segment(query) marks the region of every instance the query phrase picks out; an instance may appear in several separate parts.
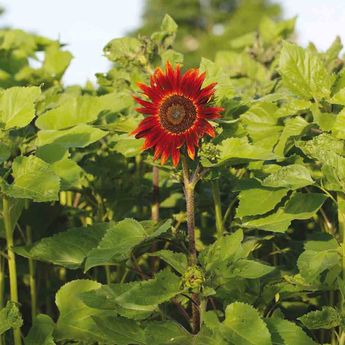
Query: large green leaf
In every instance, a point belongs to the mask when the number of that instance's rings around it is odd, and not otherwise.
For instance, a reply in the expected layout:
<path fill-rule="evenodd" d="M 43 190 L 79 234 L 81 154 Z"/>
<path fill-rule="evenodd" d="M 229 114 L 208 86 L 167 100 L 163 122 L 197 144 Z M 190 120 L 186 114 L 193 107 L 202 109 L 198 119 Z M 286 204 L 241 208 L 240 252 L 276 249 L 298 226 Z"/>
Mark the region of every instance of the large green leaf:
<path fill-rule="evenodd" d="M 33 199 L 34 201 L 41 202 L 58 200 L 58 194 L 60 186 L 60 180 L 50 165 L 37 157 L 33 156 L 29 156 L 27 157 L 17 157 L 14 161 L 12 165 L 14 181 L 11 185 L 7 186 L 5 192 L 10 196 L 14 198 L 22 198 Z"/>
<path fill-rule="evenodd" d="M 112 310 L 123 316 L 133 319 L 140 319 L 149 315 L 158 309 L 158 305 L 168 301 L 181 292 L 181 278 L 174 274 L 167 268 L 157 273 L 153 279 L 141 281 L 137 281 L 121 284 L 116 284 L 100 287 L 99 289 L 82 294 L 81 298 L 88 306 L 105 310 Z"/>
<path fill-rule="evenodd" d="M 284 188 L 293 189 L 291 190 L 302 188 L 306 186 L 310 185 L 314 183 L 309 170 L 304 166 L 300 164 L 293 164 L 286 166 L 282 167 L 278 170 L 267 177 L 263 180 L 262 184 L 267 187 Z"/>
<path fill-rule="evenodd" d="M 27 126 L 31 122 L 35 116 L 35 103 L 39 99 L 41 92 L 39 87 L 14 87 L 9 89 L 1 91 L 0 96 L 0 121 L 3 125 L 5 129 L 10 129 L 15 127 L 19 128 Z"/>
<path fill-rule="evenodd" d="M 145 334 L 146 344 L 165 345 L 169 344 L 176 345 L 226 345 L 227 343 L 222 339 L 219 334 L 212 332 L 205 327 L 202 327 L 200 331 L 197 335 L 193 335 L 188 332 L 180 325 L 175 322 L 171 321 L 156 321 L 148 323 L 148 324 L 145 330 Z"/>
<path fill-rule="evenodd" d="M 107 229 L 111 228 L 115 224 L 111 223 L 101 223 L 90 226 L 70 229 L 68 231 L 59 233 L 50 237 L 44 238 L 28 247 L 20 247 L 14 248 L 17 254 L 37 260 L 45 261 L 71 269 L 80 268 L 90 250 L 96 247 L 104 235 Z"/>
<path fill-rule="evenodd" d="M 281 189 L 267 188 L 263 187 L 261 188 L 256 188 L 245 190 L 240 192 L 239 197 L 239 205 L 236 212 L 236 216 L 241 218 L 243 217 L 264 214 L 274 209 L 274 207 L 288 194 L 288 189 Z M 260 202 L 253 202 L 253 200 L 260 200 Z"/>
<path fill-rule="evenodd" d="M 101 332 L 104 339 L 107 344 L 126 345 L 132 345 L 136 344 L 141 345 L 146 345 L 144 331 L 137 322 L 125 318 L 112 316 L 105 317 L 101 315 L 97 316 L 92 317 Z"/>
<path fill-rule="evenodd" d="M 328 306 L 324 306 L 321 310 L 313 311 L 306 314 L 298 318 L 303 324 L 303 325 L 309 329 L 330 329 L 339 326 L 341 322 L 341 317 L 338 311 L 332 307 Z"/>
<path fill-rule="evenodd" d="M 248 220 L 243 222 L 242 225 L 247 228 L 256 228 L 258 229 L 276 232 L 285 232 L 288 228 L 292 220 L 310 219 L 319 209 L 327 198 L 325 195 L 317 193 L 310 193 L 306 194 L 302 193 L 295 193 L 285 206 L 278 209 L 275 213 L 259 218 Z"/>
<path fill-rule="evenodd" d="M 35 317 L 32 327 L 29 332 L 24 341 L 25 345 L 56 345 L 52 336 L 55 326 L 53 321 L 48 315 L 40 314 Z"/>
<path fill-rule="evenodd" d="M 297 95 L 308 100 L 313 98 L 317 100 L 329 97 L 334 79 L 334 77 L 329 73 L 322 60 L 317 54 L 299 47 L 293 43 L 284 42 L 283 48 L 280 55 L 279 70 L 282 76 L 283 84 L 290 90 Z"/>
<path fill-rule="evenodd" d="M 85 147 L 99 140 L 105 136 L 108 133 L 99 129 L 86 124 L 80 124 L 75 127 L 63 130 L 42 130 L 38 132 L 37 139 L 37 145 L 42 146 L 50 144 L 58 144 L 66 148 Z"/>
<path fill-rule="evenodd" d="M 261 318 L 257 310 L 256 310 L 251 306 L 247 304 L 236 302 L 226 307 L 225 315 L 225 319 L 219 330 L 221 334 L 230 344 L 243 345 L 272 345 L 270 334 L 264 322 Z"/>
<path fill-rule="evenodd" d="M 300 273 L 304 280 L 309 283 L 319 285 L 321 278 L 327 280 L 327 274 L 325 277 L 321 277 L 322 273 L 335 267 L 340 269 L 340 257 L 336 249 L 320 250 L 310 250 L 306 249 L 299 257 L 297 263 Z M 335 276 L 333 280 L 336 278 Z"/>
<path fill-rule="evenodd" d="M 92 317 L 100 315 L 105 317 L 113 314 L 102 310 L 89 307 L 83 303 L 79 297 L 81 293 L 99 288 L 102 285 L 92 280 L 74 280 L 62 286 L 56 295 L 56 302 L 59 312 L 59 317 L 57 321 L 54 337 L 57 341 L 68 340 L 75 340 L 89 342 L 104 341 L 103 334 L 95 323 Z"/>
<path fill-rule="evenodd" d="M 0 335 L 12 328 L 18 328 L 22 326 L 23 322 L 20 312 L 17 305 L 14 302 L 8 301 L 5 307 L 1 309 L 0 310 Z"/>
<path fill-rule="evenodd" d="M 131 104 L 132 100 L 129 94 L 124 93 L 116 94 L 112 93 L 100 97 L 87 95 L 79 96 L 71 96 L 67 98 L 57 107 L 47 111 L 36 120 L 36 124 L 40 129 L 49 130 L 56 130 L 68 128 L 80 124 L 94 122 L 102 111 L 118 111 L 127 107 Z"/>
<path fill-rule="evenodd" d="M 272 344 L 277 345 L 317 345 L 317 343 L 307 336 L 302 329 L 293 323 L 289 321 L 278 318 L 271 318 L 265 320 L 272 336 Z"/>
<path fill-rule="evenodd" d="M 170 220 L 153 227 L 151 223 L 140 223 L 133 219 L 125 219 L 109 228 L 100 242 L 97 247 L 90 251 L 87 257 L 85 265 L 85 271 L 86 271 L 93 267 L 106 264 L 112 264 L 122 262 L 129 258 L 134 247 L 144 241 L 159 235 L 169 229 L 171 225 Z"/>
<path fill-rule="evenodd" d="M 217 166 L 226 162 L 233 164 L 237 164 L 245 162 L 252 161 L 269 160 L 277 158 L 275 154 L 268 150 L 257 146 L 251 145 L 246 137 L 241 138 L 229 138 L 224 140 L 217 148 L 219 151 L 219 160 Z"/>

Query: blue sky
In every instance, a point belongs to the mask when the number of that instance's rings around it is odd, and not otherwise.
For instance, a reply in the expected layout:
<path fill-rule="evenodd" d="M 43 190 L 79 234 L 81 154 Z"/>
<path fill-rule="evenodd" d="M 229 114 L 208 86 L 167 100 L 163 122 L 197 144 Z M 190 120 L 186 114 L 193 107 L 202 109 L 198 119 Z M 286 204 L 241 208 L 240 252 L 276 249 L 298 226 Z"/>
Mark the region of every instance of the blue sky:
<path fill-rule="evenodd" d="M 73 53 L 74 57 L 72 64 L 66 73 L 65 80 L 66 84 L 83 83 L 89 79 L 95 81 L 94 73 L 106 71 L 108 67 L 108 62 L 102 55 L 102 49 L 107 42 L 114 38 L 123 36 L 129 31 L 139 26 L 144 0 L 11 0 L 0 0 L 1 5 L 5 7 L 6 13 L 2 18 L 2 24 L 35 32 L 48 37 L 58 39 L 68 44 L 68 49 Z M 298 15 L 297 27 L 298 41 L 305 46 L 309 41 L 313 41 L 319 49 L 327 49 L 337 34 L 345 41 L 345 0 L 280 0 L 287 18 Z"/>

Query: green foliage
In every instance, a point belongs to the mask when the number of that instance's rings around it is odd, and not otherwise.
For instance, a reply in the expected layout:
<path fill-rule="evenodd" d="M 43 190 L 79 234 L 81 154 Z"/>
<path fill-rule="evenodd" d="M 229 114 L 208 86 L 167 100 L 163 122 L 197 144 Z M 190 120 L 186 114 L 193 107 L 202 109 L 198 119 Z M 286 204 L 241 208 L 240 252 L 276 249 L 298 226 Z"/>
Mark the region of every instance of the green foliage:
<path fill-rule="evenodd" d="M 337 337 L 345 339 L 344 314 L 345 144 L 345 75 L 341 41 L 337 38 L 327 51 L 319 52 L 312 44 L 304 49 L 289 41 L 294 33 L 295 18 L 277 22 L 272 18 L 278 13 L 275 6 L 262 1 L 227 2 L 220 0 L 166 3 L 174 17 L 159 15 L 163 3 L 151 0 L 149 4 L 155 11 L 145 14 L 142 34 L 137 37 L 116 38 L 106 45 L 104 52 L 112 64 L 108 72 L 97 74 L 98 85 L 65 87 L 60 81 L 73 56 L 57 42 L 18 30 L 0 30 L 0 188 L 5 207 L 0 203 L 0 342 L 12 344 L 12 331 L 20 326 L 25 345 L 100 344 L 138 344 L 300 345 L 336 342 Z M 143 139 L 137 141 L 131 133 L 143 118 L 136 110 L 132 96 L 140 92 L 136 82 L 149 82 L 153 69 L 167 62 L 198 66 L 206 75 L 205 85 L 218 82 L 212 105 L 223 107 L 222 118 L 211 122 L 218 135 L 213 139 L 202 137 L 195 161 L 189 165 L 202 179 L 195 191 L 196 259 L 190 253 L 180 167 L 162 166 L 153 161 L 150 151 L 142 152 Z M 160 221 L 151 220 L 153 166 L 159 170 L 159 180 L 154 189 L 159 189 Z M 16 255 L 19 304 L 9 302 L 14 294 L 12 249 Z M 200 332 L 196 332 L 191 316 L 201 310 Z M 216 37 L 209 34 L 222 24 L 225 32 Z M 32 68 L 31 59 L 36 60 L 37 68 Z"/>
<path fill-rule="evenodd" d="M 18 306 L 15 303 L 8 301 L 5 307 L 1 309 L 0 310 L 0 335 L 12 328 L 18 328 L 22 326 L 23 322 L 22 318 L 20 314 Z"/>
<path fill-rule="evenodd" d="M 334 308 L 330 307 L 324 307 L 318 311 L 313 311 L 306 314 L 298 319 L 309 329 L 330 329 L 339 326 L 341 322 L 341 318 L 338 312 Z"/>

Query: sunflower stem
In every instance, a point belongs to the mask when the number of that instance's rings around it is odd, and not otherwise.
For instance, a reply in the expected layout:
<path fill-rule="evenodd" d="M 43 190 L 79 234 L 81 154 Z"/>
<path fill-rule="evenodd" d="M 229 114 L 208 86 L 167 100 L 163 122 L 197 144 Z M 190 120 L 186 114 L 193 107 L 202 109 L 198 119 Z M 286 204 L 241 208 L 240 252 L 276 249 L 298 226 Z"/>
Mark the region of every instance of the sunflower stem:
<path fill-rule="evenodd" d="M 188 258 L 188 262 L 189 266 L 194 267 L 197 263 L 197 255 L 195 241 L 195 200 L 194 196 L 195 186 L 198 180 L 196 177 L 197 175 L 194 173 L 192 180 L 190 178 L 187 157 L 182 156 L 183 180 L 184 192 L 186 201 L 187 215 L 188 242 L 189 247 L 188 248 L 189 253 Z M 200 329 L 200 299 L 197 293 L 193 293 L 191 299 L 192 297 L 192 330 L 195 335 Z"/>

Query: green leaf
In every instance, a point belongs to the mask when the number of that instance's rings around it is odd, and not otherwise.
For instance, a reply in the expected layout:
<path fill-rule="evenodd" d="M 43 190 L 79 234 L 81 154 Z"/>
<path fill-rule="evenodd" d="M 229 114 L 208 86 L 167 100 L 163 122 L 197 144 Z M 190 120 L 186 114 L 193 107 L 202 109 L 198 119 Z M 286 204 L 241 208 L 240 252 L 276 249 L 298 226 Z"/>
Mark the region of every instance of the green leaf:
<path fill-rule="evenodd" d="M 167 14 L 166 14 L 163 19 L 160 29 L 162 31 L 164 31 L 170 34 L 176 33 L 178 26 L 171 16 Z"/>
<path fill-rule="evenodd" d="M 81 167 L 74 161 L 70 159 L 63 159 L 56 162 L 55 162 L 51 165 L 56 175 L 60 177 L 61 181 L 61 190 L 67 190 L 74 186 L 75 188 L 80 180 L 83 171 Z"/>
<path fill-rule="evenodd" d="M 243 259 L 241 259 L 236 262 L 235 263 L 233 268 L 231 268 L 233 272 L 231 273 L 235 277 L 239 277 L 249 279 L 257 279 L 262 277 L 272 272 L 275 268 L 261 263 L 253 260 Z"/>
<path fill-rule="evenodd" d="M 145 340 L 144 330 L 140 327 L 138 323 L 132 320 L 129 320 L 125 318 L 112 316 L 105 317 L 101 315 L 99 316 L 93 316 L 92 318 L 95 322 L 102 333 L 103 338 L 105 339 L 106 343 L 121 345 L 131 345 L 136 344 L 143 345 L 147 344 Z"/>
<path fill-rule="evenodd" d="M 275 206 L 288 194 L 288 189 L 259 188 L 254 188 L 252 189 L 244 190 L 240 192 L 239 196 L 239 205 L 236 212 L 236 216 L 241 218 L 243 217 L 264 214 L 274 209 Z M 260 203 L 253 202 L 253 200 L 260 200 Z"/>
<path fill-rule="evenodd" d="M 31 199 L 37 202 L 41 202 L 58 200 L 58 195 L 60 184 L 60 179 L 55 173 L 51 165 L 34 156 L 30 156 L 26 157 L 18 157 L 14 160 L 12 168 L 13 172 L 14 182 L 5 189 L 6 194 L 14 198 L 24 198 Z"/>
<path fill-rule="evenodd" d="M 56 302 L 59 312 L 59 317 L 57 321 L 54 337 L 57 341 L 68 340 L 76 340 L 90 342 L 104 341 L 103 335 L 93 320 L 92 317 L 100 315 L 105 317 L 113 315 L 112 313 L 97 309 L 91 308 L 84 304 L 79 297 L 81 293 L 99 288 L 102 285 L 92 280 L 75 280 L 66 284 L 60 288 L 56 295 Z"/>
<path fill-rule="evenodd" d="M 332 307 L 328 306 L 324 306 L 321 310 L 313 311 L 306 314 L 298 318 L 303 324 L 303 325 L 309 329 L 330 329 L 339 326 L 341 323 L 341 319 L 340 315 L 337 310 Z"/>
<path fill-rule="evenodd" d="M 42 146 L 50 144 L 56 144 L 60 145 L 65 148 L 85 147 L 99 140 L 105 136 L 107 132 L 101 130 L 93 127 L 86 124 L 80 124 L 72 128 L 63 130 L 42 130 L 38 132 L 37 139 L 37 145 Z"/>
<path fill-rule="evenodd" d="M 336 138 L 341 139 L 345 139 L 345 128 L 344 130 L 345 122 L 345 109 L 339 112 L 339 113 L 336 117 L 332 130 L 333 133 Z"/>
<path fill-rule="evenodd" d="M 169 62 L 174 65 L 183 63 L 184 58 L 183 54 L 182 54 L 171 49 L 169 49 L 165 51 L 165 52 L 161 54 L 162 64 L 164 67 L 168 61 Z"/>
<path fill-rule="evenodd" d="M 174 345 L 226 345 L 226 343 L 221 339 L 219 334 L 213 333 L 205 327 L 201 327 L 201 329 L 197 335 L 193 335 L 188 332 L 179 324 L 175 322 L 171 321 L 150 321 L 145 330 L 145 334 L 146 344 L 163 345 L 171 344 Z"/>
<path fill-rule="evenodd" d="M 281 135 L 278 142 L 276 146 L 275 145 L 274 153 L 280 156 L 284 156 L 284 155 L 294 143 L 291 139 L 293 139 L 303 134 L 304 129 L 309 125 L 308 122 L 301 117 L 299 116 L 293 118 L 289 118 L 285 121 L 285 125 Z M 290 145 L 288 145 L 289 143 L 290 141 Z"/>
<path fill-rule="evenodd" d="M 97 307 L 96 303 L 101 302 L 100 306 L 105 309 L 114 309 L 122 315 L 132 318 L 136 316 L 127 312 L 132 311 L 136 313 L 151 313 L 158 309 L 158 305 L 170 300 L 182 291 L 180 289 L 182 279 L 170 271 L 170 269 L 164 269 L 156 274 L 154 278 L 152 279 L 141 281 L 136 281 L 124 284 L 114 284 L 110 286 L 105 286 L 98 290 L 92 292 L 92 293 L 82 295 L 82 299 L 89 305 L 93 307 Z"/>
<path fill-rule="evenodd" d="M 116 302 L 124 308 L 142 311 L 153 311 L 157 309 L 158 305 L 169 300 L 175 296 L 180 292 L 181 279 L 169 270 L 165 269 L 157 273 L 153 279 L 139 282 L 128 287 L 127 291 L 117 297 Z"/>
<path fill-rule="evenodd" d="M 16 247 L 15 251 L 20 255 L 34 259 L 44 261 L 63 266 L 70 269 L 80 268 L 90 250 L 96 247 L 104 235 L 107 229 L 111 228 L 114 224 L 110 223 L 101 223 L 86 227 L 73 228 L 49 237 L 44 238 L 29 247 Z"/>
<path fill-rule="evenodd" d="M 225 236 L 218 239 L 212 244 L 203 249 L 199 255 L 199 259 L 205 270 L 206 271 L 210 271 L 225 261 L 232 261 L 236 254 L 241 248 L 241 244 L 243 240 L 243 230 L 239 230 L 234 233 L 230 235 Z"/>
<path fill-rule="evenodd" d="M 27 126 L 32 120 L 35 116 L 35 104 L 38 100 L 41 94 L 41 91 L 39 87 L 14 87 L 6 90 L 2 90 L 0 94 L 0 122 L 3 123 L 6 130 L 16 127 L 19 128 Z"/>
<path fill-rule="evenodd" d="M 0 335 L 12 328 L 19 328 L 22 326 L 23 322 L 20 312 L 16 303 L 9 301 L 8 301 L 5 307 L 1 309 L 0 310 Z"/>
<path fill-rule="evenodd" d="M 325 179 L 324 184 L 331 190 L 345 190 L 345 158 L 342 156 L 344 148 L 344 142 L 326 134 L 322 134 L 306 142 L 301 141 L 296 144 L 302 150 L 304 154 L 311 158 L 318 160 L 322 165 L 322 169 Z"/>
<path fill-rule="evenodd" d="M 116 143 L 113 149 L 117 152 L 128 158 L 138 156 L 142 151 L 142 147 L 144 143 L 144 139 L 137 139 L 133 136 L 129 136 L 128 134 L 124 134 L 113 137 L 113 139 Z"/>
<path fill-rule="evenodd" d="M 321 99 L 330 97 L 331 87 L 334 81 L 334 77 L 329 73 L 322 60 L 318 55 L 302 48 L 292 43 L 284 42 L 283 48 L 280 55 L 279 70 L 282 76 L 283 84 L 291 91 L 297 95 L 307 100 L 312 99 L 321 100 Z"/>
<path fill-rule="evenodd" d="M 272 336 L 272 344 L 277 345 L 317 345 L 317 343 L 307 336 L 302 329 L 293 323 L 289 321 L 278 318 L 271 318 L 265 320 Z"/>
<path fill-rule="evenodd" d="M 285 207 L 280 208 L 273 214 L 263 217 L 246 221 L 242 223 L 242 226 L 249 228 L 255 228 L 268 231 L 279 232 L 285 232 L 288 228 L 292 220 L 310 219 L 319 209 L 327 198 L 325 195 L 317 193 L 310 193 L 306 194 L 302 193 L 295 193 L 288 202 Z"/>
<path fill-rule="evenodd" d="M 257 310 L 256 310 L 250 305 L 238 302 L 236 302 L 226 307 L 225 315 L 225 319 L 219 330 L 221 334 L 230 344 L 243 345 L 272 345 L 270 334 L 264 322 L 261 318 Z"/>
<path fill-rule="evenodd" d="M 148 254 L 151 256 L 156 256 L 163 260 L 173 268 L 179 273 L 182 274 L 186 271 L 187 267 L 187 259 L 185 254 L 181 253 L 174 252 L 170 250 L 161 250 L 156 252 Z"/>
<path fill-rule="evenodd" d="M 50 144 L 48 145 L 42 146 L 38 148 L 37 147 L 36 156 L 41 159 L 48 163 L 52 163 L 68 158 L 68 154 L 67 150 L 63 146 L 56 144 Z"/>
<path fill-rule="evenodd" d="M 233 164 L 237 164 L 249 161 L 271 160 L 278 157 L 273 153 L 268 150 L 252 145 L 247 141 L 249 140 L 245 137 L 241 138 L 230 138 L 226 139 L 217 147 L 219 150 L 219 161 L 217 165 L 227 162 Z"/>
<path fill-rule="evenodd" d="M 141 43 L 138 39 L 131 37 L 125 37 L 123 38 L 118 38 L 111 41 L 104 47 L 104 52 L 107 58 L 111 61 L 116 62 L 120 62 L 133 61 L 140 53 L 142 49 Z"/>
<path fill-rule="evenodd" d="M 53 321 L 48 315 L 40 314 L 35 317 L 32 326 L 27 336 L 24 341 L 25 345 L 56 345 L 52 336 L 55 326 Z"/>
<path fill-rule="evenodd" d="M 117 112 L 129 106 L 132 102 L 131 95 L 124 93 L 111 93 L 100 97 L 87 95 L 79 96 L 71 96 L 64 98 L 62 103 L 56 107 L 43 113 L 36 121 L 36 126 L 41 129 L 48 130 L 54 130 L 65 129 L 79 124 L 83 124 L 94 122 L 98 117 L 100 113 L 106 111 Z"/>
<path fill-rule="evenodd" d="M 305 250 L 299 257 L 297 263 L 298 268 L 300 273 L 304 280 L 311 284 L 319 284 L 321 279 L 321 274 L 327 270 L 329 270 L 340 265 L 340 257 L 336 250 L 325 250 L 321 251 L 309 250 Z"/>
<path fill-rule="evenodd" d="M 5 161 L 10 157 L 11 153 L 11 151 L 7 144 L 1 143 L 0 144 L 0 163 L 4 162 Z"/>
<path fill-rule="evenodd" d="M 345 88 L 342 88 L 330 99 L 330 103 L 334 104 L 345 105 Z"/>
<path fill-rule="evenodd" d="M 152 226 L 152 223 L 147 223 L 145 228 L 145 223 L 140 223 L 133 219 L 126 219 L 109 228 L 100 242 L 97 247 L 91 250 L 87 257 L 85 265 L 85 271 L 88 271 L 90 268 L 101 265 L 119 263 L 128 259 L 129 258 L 134 247 L 147 240 L 159 235 L 163 232 L 167 231 L 171 227 L 171 222 L 167 221 L 156 226 Z"/>
<path fill-rule="evenodd" d="M 45 58 L 42 67 L 43 70 L 51 76 L 58 79 L 62 76 L 72 60 L 73 56 L 70 52 L 66 51 L 62 51 L 59 46 L 59 45 L 55 44 L 49 46 L 45 51 Z"/>
<path fill-rule="evenodd" d="M 286 188 L 292 190 L 302 188 L 309 185 L 314 184 L 314 180 L 312 178 L 309 170 L 304 166 L 300 164 L 294 164 L 282 167 L 278 170 L 267 177 L 263 180 L 262 185 L 267 187 L 282 188 Z"/>

